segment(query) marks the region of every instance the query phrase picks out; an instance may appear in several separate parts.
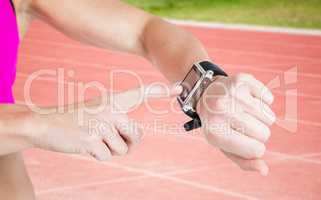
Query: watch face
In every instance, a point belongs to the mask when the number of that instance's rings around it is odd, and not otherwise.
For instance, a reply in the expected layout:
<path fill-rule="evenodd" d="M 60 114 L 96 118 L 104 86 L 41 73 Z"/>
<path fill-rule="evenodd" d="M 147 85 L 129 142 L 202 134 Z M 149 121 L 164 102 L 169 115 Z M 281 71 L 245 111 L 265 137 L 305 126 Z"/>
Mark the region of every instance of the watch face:
<path fill-rule="evenodd" d="M 184 126 L 187 131 L 197 128 L 201 126 L 201 121 L 199 116 L 197 112 L 197 105 L 206 89 L 214 80 L 214 77 L 217 75 L 227 76 L 225 72 L 220 69 L 212 63 L 208 61 L 204 61 L 195 63 L 181 84 L 183 88 L 183 92 L 179 96 L 177 99 L 184 113 L 193 119 L 193 121 L 186 123 Z"/>
<path fill-rule="evenodd" d="M 191 92 L 195 86 L 202 76 L 202 72 L 194 65 L 184 80 L 183 80 L 182 84 L 183 90 L 182 94 L 180 96 L 181 100 L 184 102 Z"/>

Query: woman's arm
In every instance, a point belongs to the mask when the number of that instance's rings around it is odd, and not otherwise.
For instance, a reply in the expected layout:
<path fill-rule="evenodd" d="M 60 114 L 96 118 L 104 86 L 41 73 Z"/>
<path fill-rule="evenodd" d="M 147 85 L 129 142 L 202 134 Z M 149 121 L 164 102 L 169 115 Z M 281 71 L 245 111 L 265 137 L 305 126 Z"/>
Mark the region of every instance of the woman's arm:
<path fill-rule="evenodd" d="M 127 111 L 140 104 L 147 98 L 161 98 L 165 96 L 176 96 L 181 92 L 181 88 L 174 88 L 169 92 L 165 88 L 151 85 L 135 89 L 113 94 L 106 93 L 104 97 L 64 106 L 61 109 L 52 107 L 41 108 L 42 113 L 32 111 L 28 106 L 20 105 L 0 105 L 0 157 L 6 155 L 20 151 L 31 147 L 35 147 L 57 152 L 77 154 L 88 154 L 100 160 L 108 160 L 111 155 L 124 155 L 139 143 L 143 133 L 139 125 L 127 116 Z M 112 100 L 109 95 L 113 95 Z"/>
<path fill-rule="evenodd" d="M 66 1 L 60 0 L 33 0 L 30 9 L 30 13 L 39 18 L 52 25 L 65 34 L 74 39 L 94 45 L 99 47 L 136 54 L 144 57 L 149 60 L 159 68 L 166 78 L 173 82 L 180 81 L 188 71 L 193 62 L 202 59 L 207 59 L 209 58 L 202 44 L 195 37 L 179 28 L 157 17 L 128 5 L 117 0 L 70 0 Z"/>
<path fill-rule="evenodd" d="M 141 133 L 138 129 L 134 129 L 135 124 L 128 119 L 126 114 L 114 114 L 110 105 L 99 99 L 64 107 L 63 109 L 53 108 L 42 108 L 41 110 L 51 114 L 43 114 L 32 111 L 27 106 L 11 105 L 0 105 L 0 156 L 8 155 L 14 153 L 33 147 L 40 148 L 45 150 L 75 154 L 87 154 L 92 156 L 99 160 L 105 161 L 109 159 L 111 155 L 123 155 L 127 153 L 130 148 L 138 143 Z"/>
<path fill-rule="evenodd" d="M 8 155 L 14 153 L 33 147 L 40 148 L 45 150 L 75 154 L 87 154 L 92 156 L 99 160 L 104 161 L 110 159 L 110 155 L 125 155 L 131 147 L 137 144 L 142 133 L 138 129 L 132 128 L 136 125 L 128 119 L 126 114 L 114 114 L 110 105 L 97 99 L 81 104 L 63 107 L 59 113 L 57 108 L 43 108 L 41 110 L 51 114 L 43 114 L 32 111 L 27 106 L 9 105 L 0 105 L 0 156 Z"/>

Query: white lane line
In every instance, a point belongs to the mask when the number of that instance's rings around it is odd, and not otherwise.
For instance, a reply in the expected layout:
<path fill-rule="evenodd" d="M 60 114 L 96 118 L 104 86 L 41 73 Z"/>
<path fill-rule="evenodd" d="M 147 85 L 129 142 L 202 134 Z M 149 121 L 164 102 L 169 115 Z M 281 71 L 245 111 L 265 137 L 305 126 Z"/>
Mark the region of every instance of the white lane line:
<path fill-rule="evenodd" d="M 235 54 L 240 55 L 250 55 L 266 57 L 277 58 L 295 59 L 298 60 L 316 62 L 321 63 L 321 61 L 320 59 L 304 57 L 296 56 L 291 56 L 280 54 L 275 54 L 263 52 L 251 51 L 247 51 L 228 49 L 210 48 L 205 48 L 211 52 L 218 52 Z"/>
<path fill-rule="evenodd" d="M 198 37 L 203 38 L 211 38 L 223 40 L 241 42 L 239 41 L 246 42 L 253 42 L 271 45 L 280 45 L 290 47 L 310 47 L 320 48 L 321 46 L 321 45 L 314 44 L 298 43 L 293 43 L 281 41 L 274 42 L 273 40 L 265 40 L 253 38 L 250 39 L 233 37 L 232 36 L 226 37 L 218 36 L 214 34 L 211 35 L 207 34 L 208 35 L 203 34 Z M 56 34 L 61 35 L 61 33 L 56 32 L 55 29 L 43 27 L 33 27 L 28 31 L 33 33 L 31 34 L 38 34 L 45 35 L 49 33 L 52 34 L 53 32 Z M 201 26 L 191 24 L 186 26 L 193 26 L 197 28 L 199 27 L 202 28 L 211 28 L 211 27 L 206 26 Z M 236 29 L 238 28 L 232 29 L 228 28 L 226 29 L 229 30 L 241 30 L 242 32 L 242 29 Z M 287 34 L 286 32 L 282 32 L 282 34 Z M 213 28 L 218 29 L 218 28 L 219 27 L 212 27 Z M 259 31 L 259 33 L 265 32 L 263 31 Z M 220 29 L 225 29 L 227 28 L 219 28 Z M 255 31 L 256 30 L 251 30 L 251 32 Z M 306 36 L 310 36 L 312 35 L 308 35 Z M 198 23 L 200 22 L 195 22 Z M 276 32 L 279 33 L 281 32 Z"/>
<path fill-rule="evenodd" d="M 48 189 L 44 190 L 36 191 L 36 195 L 37 197 L 51 193 L 60 192 L 64 192 L 70 190 L 74 190 L 87 188 L 96 186 L 100 186 L 104 185 L 120 183 L 126 183 L 132 181 L 136 181 L 148 178 L 150 177 L 145 175 L 141 175 L 139 176 L 134 176 L 122 178 L 113 179 L 104 181 L 95 182 L 84 184 L 80 184 L 78 185 L 61 187 Z"/>
<path fill-rule="evenodd" d="M 277 160 L 295 160 L 310 163 L 321 165 L 321 161 L 311 159 L 307 159 L 307 158 L 315 156 L 321 155 L 321 152 L 315 152 L 306 154 L 298 155 L 294 155 L 283 153 L 278 152 L 274 151 L 266 151 L 267 154 L 273 155 L 279 157 Z M 207 143 L 205 139 L 202 137 L 187 135 L 182 133 L 180 134 L 172 134 L 166 131 L 156 131 L 160 134 L 168 135 L 169 133 L 169 136 L 175 136 L 178 138 L 185 138 L 202 142 L 203 143 Z"/>
<path fill-rule="evenodd" d="M 293 67 L 297 67 L 296 66 L 300 68 L 300 63 L 284 64 L 285 63 L 280 64 L 266 65 L 254 65 L 256 66 L 246 65 L 232 64 L 222 63 L 222 66 L 226 67 L 226 68 L 235 70 L 238 69 L 238 70 L 247 69 L 254 71 L 261 72 L 275 73 L 279 74 L 283 74 L 285 71 L 286 70 L 269 69 L 270 67 L 283 66 L 288 66 L 289 68 Z M 319 74 L 313 73 L 299 72 L 298 75 L 299 76 L 310 78 L 321 78 L 321 75 Z M 320 64 L 318 63 L 309 63 L 307 64 L 315 65 Z M 308 63 L 304 63 L 306 64 Z"/>
<path fill-rule="evenodd" d="M 165 180 L 171 181 L 177 183 L 192 187 L 198 189 L 200 189 L 210 191 L 215 193 L 219 193 L 224 195 L 242 199 L 254 200 L 258 200 L 258 198 L 254 197 L 244 194 L 227 190 L 210 185 L 206 184 L 203 184 L 193 181 L 186 180 L 170 176 L 166 176 L 153 173 L 147 171 L 143 171 L 132 168 L 124 167 L 126 166 L 122 166 L 115 164 L 111 164 L 115 167 L 125 169 L 128 171 L 135 171 L 147 174 L 151 176 Z"/>
<path fill-rule="evenodd" d="M 25 58 L 33 60 L 40 60 L 48 62 L 65 63 L 67 64 L 81 66 L 93 68 L 104 70 L 110 70 L 115 69 L 128 68 L 128 67 L 104 65 L 100 64 L 90 63 L 78 62 L 73 60 L 67 59 L 59 60 L 56 58 L 49 58 L 41 56 L 36 56 L 24 54 L 20 58 Z M 225 64 L 223 62 L 222 66 L 226 66 L 227 68 L 236 69 L 249 69 L 254 71 L 263 72 L 276 73 L 280 74 L 285 72 L 281 70 L 277 70 L 265 69 L 267 68 L 275 66 L 297 66 L 297 64 L 274 64 L 270 65 L 254 66 L 254 67 L 246 65 L 247 66 L 243 65 Z M 140 74 L 159 77 L 164 77 L 159 73 L 156 72 L 158 71 L 153 71 L 152 68 L 149 71 L 140 69 L 135 71 L 139 73 Z M 298 76 L 305 76 L 311 78 L 321 78 L 321 75 L 306 73 L 299 73 Z"/>
<path fill-rule="evenodd" d="M 222 49 L 210 47 L 205 48 L 210 52 L 213 51 L 217 52 L 221 52 L 237 54 L 253 55 L 257 56 L 278 58 L 282 58 L 295 59 L 299 60 L 308 61 L 321 62 L 321 60 L 307 57 L 296 56 L 292 56 L 283 54 L 275 54 L 263 52 L 253 51 L 247 51 L 228 49 Z M 89 51 L 87 50 L 94 51 L 103 52 L 107 53 L 108 52 L 113 52 L 105 49 L 101 49 L 93 47 L 80 45 L 61 43 L 63 42 L 56 42 L 41 40 L 30 39 L 26 39 L 26 42 L 33 43 L 37 43 L 41 45 L 49 45 L 67 48 L 71 48 L 79 50 L 84 50 Z"/>
<path fill-rule="evenodd" d="M 183 25 L 188 26 L 199 27 L 215 29 L 220 28 L 218 29 L 239 30 L 249 31 L 262 32 L 277 33 L 293 35 L 298 35 L 317 36 L 321 36 L 321 30 L 317 29 L 313 29 L 291 28 L 275 27 L 269 26 L 263 26 L 244 24 L 227 23 L 211 22 L 199 22 L 191 20 L 181 20 L 167 19 L 171 22 L 178 25 Z"/>
<path fill-rule="evenodd" d="M 37 191 L 36 194 L 38 196 L 56 192 L 62 192 L 70 190 L 74 190 L 88 188 L 96 186 L 101 186 L 109 184 L 122 183 L 127 183 L 131 181 L 137 181 L 155 177 L 148 174 L 149 175 L 140 175 L 136 176 L 119 178 L 110 180 L 89 183 L 70 186 L 46 189 L 46 190 Z M 270 151 L 269 153 L 279 157 L 279 158 L 275 159 L 270 162 L 276 162 L 281 160 L 298 159 L 305 161 L 307 160 L 303 158 L 318 156 L 321 155 L 321 152 L 307 154 L 303 154 L 299 156 L 294 156 L 277 152 L 272 152 Z M 190 169 L 182 169 L 171 172 L 161 173 L 157 174 L 159 175 L 163 175 L 167 176 L 174 175 L 179 175 L 192 173 L 212 169 L 212 167 L 205 166 L 205 167 Z M 313 161 L 313 163 L 320 164 L 321 164 L 321 162 L 313 160 L 308 160 L 309 162 Z M 219 167 L 223 167 L 230 166 L 230 164 L 224 164 Z M 86 160 L 91 161 L 90 159 L 81 157 L 81 158 Z M 70 156 L 73 157 L 80 158 L 79 156 Z M 192 136 L 188 136 L 189 138 Z M 132 168 L 134 167 L 129 167 Z M 216 169 L 218 168 L 213 168 Z M 154 173 L 156 172 L 151 172 Z"/>
<path fill-rule="evenodd" d="M 189 173 L 199 171 L 208 170 L 210 167 L 205 167 L 198 169 L 194 169 L 182 171 L 167 173 L 157 173 L 147 170 L 126 166 L 114 163 L 109 163 L 105 162 L 101 164 L 118 169 L 120 169 L 131 172 L 139 173 L 144 175 L 128 177 L 105 181 L 91 183 L 89 184 L 85 184 L 74 186 L 70 186 L 58 188 L 54 188 L 37 192 L 37 196 L 38 196 L 54 192 L 57 192 L 71 190 L 81 189 L 89 187 L 98 186 L 109 184 L 121 183 L 125 182 L 126 183 L 132 181 L 136 181 L 149 178 L 157 178 L 189 186 L 197 189 L 201 189 L 206 190 L 211 192 L 220 193 L 224 195 L 231 196 L 243 199 L 256 200 L 257 198 L 246 195 L 241 193 L 233 192 L 223 189 L 215 187 L 211 185 L 207 185 L 199 183 L 178 178 L 171 176 L 172 175 L 176 175 Z M 92 162 L 94 162 L 88 158 L 77 156 L 71 156 L 75 158 Z"/>
<path fill-rule="evenodd" d="M 307 48 L 311 49 L 312 48 L 316 51 L 320 51 L 321 47 L 321 45 L 315 44 L 300 43 L 296 43 L 292 42 L 292 43 L 280 41 L 278 39 L 277 41 L 271 40 L 262 40 L 251 37 L 245 38 L 239 38 L 230 36 L 228 37 L 220 36 L 215 34 L 215 33 L 211 35 L 207 34 L 207 35 L 201 33 L 199 36 L 200 39 L 205 41 L 208 40 L 214 39 L 215 40 L 230 42 L 237 43 L 245 43 L 250 45 L 254 44 L 258 46 L 263 46 L 267 45 L 270 46 L 272 45 L 278 47 L 289 48 L 293 47 L 294 48 L 302 48 L 307 49 Z"/>
<path fill-rule="evenodd" d="M 38 60 L 42 60 L 48 62 L 53 62 L 72 65 L 83 66 L 88 68 L 92 68 L 106 70 L 119 69 L 123 66 L 114 66 L 98 64 L 90 62 L 90 63 L 83 62 L 79 62 L 71 59 L 66 59 L 60 60 L 56 58 L 50 58 L 42 56 L 36 56 L 28 54 L 24 53 L 26 54 L 22 54 L 20 58 L 23 59 Z M 224 64 L 223 62 L 222 66 L 226 66 L 226 68 L 240 69 L 248 69 L 253 71 L 262 72 L 276 73 L 280 74 L 285 72 L 281 70 L 272 69 L 268 69 L 271 67 L 278 66 L 298 66 L 298 64 L 279 64 L 261 65 L 253 67 L 254 66 L 246 65 L 240 65 Z M 154 71 L 152 67 L 148 70 L 144 69 L 136 70 L 140 73 L 145 74 L 143 73 L 148 74 L 152 76 L 157 76 L 161 77 L 163 76 L 159 73 L 154 73 L 158 71 Z M 309 73 L 301 72 L 297 75 L 299 76 L 311 78 L 321 78 L 321 75 Z M 27 62 L 24 60 L 20 61 L 23 62 Z M 314 64 L 316 63 L 311 63 Z"/>
<path fill-rule="evenodd" d="M 42 190 L 35 192 L 38 197 L 42 195 L 46 195 L 50 193 L 63 192 L 70 190 L 76 190 L 88 188 L 98 186 L 103 186 L 111 184 L 124 183 L 128 183 L 134 181 L 140 181 L 140 180 L 153 178 L 155 178 L 148 175 L 137 175 L 135 176 L 118 178 L 109 180 L 94 182 L 69 186 L 59 187 Z M 210 167 L 199 167 L 201 168 L 192 169 L 178 170 L 171 172 L 164 173 L 160 173 L 160 174 L 167 175 L 180 175 L 198 172 L 211 169 Z"/>
<path fill-rule="evenodd" d="M 296 123 L 304 125 L 317 127 L 321 127 L 321 123 L 317 122 L 310 121 L 304 120 L 297 120 L 291 119 L 287 119 L 283 121 L 287 122 L 286 121 L 293 123 Z"/>
<path fill-rule="evenodd" d="M 100 164 L 104 165 L 118 169 L 122 169 L 129 172 L 133 172 L 143 174 L 147 176 L 148 176 L 161 179 L 188 186 L 192 187 L 192 188 L 205 190 L 211 192 L 217 193 L 237 198 L 251 200 L 259 200 L 258 198 L 248 195 L 228 190 L 213 186 L 214 185 L 203 184 L 195 181 L 191 181 L 175 177 L 168 175 L 156 173 L 148 170 L 131 167 L 115 163 L 111 163 L 105 162 Z M 93 162 L 91 159 L 75 155 L 71 156 L 79 159 L 86 160 Z"/>
<path fill-rule="evenodd" d="M 49 62 L 53 62 L 61 64 L 69 64 L 75 66 L 80 66 L 87 67 L 87 69 L 89 69 L 93 68 L 108 71 L 118 69 L 130 69 L 127 67 L 117 66 L 106 64 L 107 65 L 100 64 L 96 64 L 91 62 L 89 63 L 84 62 L 80 62 L 69 59 L 65 59 L 61 60 L 54 58 L 49 58 L 41 56 L 36 56 L 24 54 L 23 54 L 19 57 L 23 59 L 25 58 L 33 60 L 39 60 Z M 141 69 L 136 69 L 134 68 L 131 70 L 135 70 L 138 74 L 146 74 L 146 75 L 158 77 L 162 78 L 164 76 L 160 73 L 155 73 L 158 71 L 153 71 L 153 69 L 152 67 L 147 70 Z M 23 61 L 21 62 L 25 62 L 27 61 Z"/>
<path fill-rule="evenodd" d="M 273 91 L 274 94 L 278 94 L 283 97 L 286 95 L 288 97 L 292 96 L 305 98 L 309 100 L 314 99 L 312 100 L 317 100 L 321 101 L 321 96 L 315 95 L 313 95 L 302 93 L 301 92 L 297 94 L 285 94 L 284 91 L 275 91 L 277 90 Z"/>
<path fill-rule="evenodd" d="M 300 97 L 317 100 L 320 100 L 321 102 L 321 96 L 307 94 L 303 93 L 298 93 L 300 94 L 295 94 L 295 96 Z M 57 78 L 44 77 L 40 77 L 36 79 L 39 81 L 44 81 L 54 83 L 58 83 Z M 28 78 L 29 76 L 28 74 L 22 73 L 17 73 L 17 79 L 24 78 Z M 154 73 L 143 72 L 139 72 L 139 70 L 135 71 L 142 75 L 147 76 Z M 275 91 L 272 93 L 278 94 L 282 96 L 286 96 L 285 95 L 283 91 Z M 315 122 L 303 122 L 308 125 L 311 125 Z M 67 80 L 63 83 L 66 85 L 67 83 L 72 85 L 74 83 L 69 83 Z M 110 92 L 110 90 L 105 90 L 108 92 Z M 156 77 L 156 76 L 157 75 L 153 76 Z M 159 78 L 161 78 L 160 76 Z M 288 93 L 287 95 L 289 95 Z"/>
<path fill-rule="evenodd" d="M 277 156 L 281 156 L 282 157 L 278 159 L 281 160 L 296 160 L 304 162 L 316 164 L 321 165 L 321 161 L 310 159 L 306 159 L 309 157 L 311 157 L 311 154 L 312 154 L 313 157 L 314 155 L 315 157 L 315 155 L 320 153 L 320 155 L 321 155 L 320 151 L 319 153 L 314 153 L 309 154 L 296 156 L 297 155 L 292 155 L 276 152 L 272 151 L 268 151 L 269 154 Z"/>
<path fill-rule="evenodd" d="M 317 152 L 306 154 L 298 155 L 294 155 L 283 153 L 272 151 L 266 151 L 266 153 L 272 155 L 280 157 L 275 160 L 295 160 L 303 162 L 317 164 L 317 165 L 321 165 L 321 161 L 311 159 L 307 159 L 307 158 L 316 156 L 321 155 L 321 152 Z M 205 143 L 206 142 L 203 138 L 192 136 L 185 136 L 181 135 L 176 137 L 183 137 L 195 140 L 200 141 Z"/>
<path fill-rule="evenodd" d="M 321 152 L 315 152 L 317 153 L 304 154 L 300 155 L 301 157 L 306 158 L 311 158 L 321 156 Z"/>
<path fill-rule="evenodd" d="M 124 177 L 111 180 L 102 181 L 76 185 L 53 188 L 48 189 L 39 191 L 36 192 L 37 196 L 38 196 L 50 193 L 59 192 L 70 190 L 74 190 L 87 188 L 95 186 L 100 186 L 109 184 L 120 183 L 126 183 L 132 181 L 136 181 L 144 179 L 153 178 L 153 177 L 146 175 L 137 175 L 139 176 Z M 193 173 L 213 169 L 217 169 L 225 167 L 231 165 L 229 164 L 218 164 L 220 165 L 215 165 L 215 167 L 209 166 L 200 167 L 194 166 L 196 167 L 192 168 L 179 169 L 168 172 L 162 172 L 159 174 L 168 175 L 174 175 L 174 176 Z M 70 157 L 74 157 L 74 155 L 65 155 Z M 166 170 L 170 170 L 168 169 L 166 168 Z M 93 160 L 88 160 L 91 161 Z"/>
<path fill-rule="evenodd" d="M 119 69 L 123 67 L 121 66 L 114 66 L 92 63 L 80 62 L 70 59 L 66 59 L 60 60 L 56 58 L 47 58 L 49 57 L 31 55 L 26 53 L 24 53 L 20 55 L 20 58 L 25 59 L 36 60 L 50 62 L 51 62 L 74 65 L 88 67 L 98 69 L 107 70 L 111 70 L 111 67 L 117 69 Z M 285 72 L 281 70 L 272 69 L 268 69 L 271 67 L 278 66 L 298 66 L 301 64 L 290 63 L 292 64 L 279 64 L 261 65 L 257 65 L 253 66 L 249 65 L 229 64 L 220 63 L 222 64 L 221 65 L 227 67 L 225 68 L 238 69 L 238 68 L 245 69 L 249 69 L 254 71 L 263 72 L 276 73 L 280 74 Z M 321 78 L 321 75 L 309 73 L 301 72 L 297 75 L 299 76 L 311 78 Z M 163 76 L 159 73 L 155 73 L 151 70 L 154 68 L 149 68 L 149 71 L 143 70 L 137 70 L 141 73 L 145 73 L 148 74 L 152 76 L 157 76 L 161 77 Z M 319 63 L 309 63 L 315 65 Z M 22 60 L 22 62 L 26 62 L 26 60 Z M 128 69 L 128 66 L 124 68 Z"/>

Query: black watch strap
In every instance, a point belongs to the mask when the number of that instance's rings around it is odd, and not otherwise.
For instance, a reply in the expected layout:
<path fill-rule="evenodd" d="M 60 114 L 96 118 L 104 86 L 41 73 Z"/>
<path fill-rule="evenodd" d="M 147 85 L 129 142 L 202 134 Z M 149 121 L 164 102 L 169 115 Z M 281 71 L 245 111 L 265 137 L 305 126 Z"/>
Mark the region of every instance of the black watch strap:
<path fill-rule="evenodd" d="M 190 131 L 194 129 L 200 128 L 202 125 L 201 120 L 198 114 L 196 113 L 194 113 L 194 117 L 192 117 L 192 120 L 188 122 L 185 123 L 184 126 L 185 131 Z"/>
<path fill-rule="evenodd" d="M 186 131 L 190 131 L 201 127 L 202 125 L 201 120 L 199 116 L 196 112 L 188 112 L 186 113 L 190 118 L 191 116 L 192 120 L 184 124 L 184 128 Z M 221 68 L 214 64 L 208 61 L 203 61 L 199 63 L 205 71 L 212 71 L 214 72 L 214 76 L 228 76 Z"/>
<path fill-rule="evenodd" d="M 228 76 L 221 68 L 214 64 L 208 61 L 203 61 L 199 63 L 203 68 L 206 71 L 212 71 L 214 72 L 214 76 L 220 75 L 223 76 Z"/>

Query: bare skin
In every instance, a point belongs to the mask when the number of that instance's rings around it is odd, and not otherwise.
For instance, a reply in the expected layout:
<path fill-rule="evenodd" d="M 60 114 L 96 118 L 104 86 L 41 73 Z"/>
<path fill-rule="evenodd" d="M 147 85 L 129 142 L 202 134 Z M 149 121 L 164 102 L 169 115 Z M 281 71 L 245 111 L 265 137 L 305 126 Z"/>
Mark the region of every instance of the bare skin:
<path fill-rule="evenodd" d="M 79 41 L 103 48 L 132 53 L 147 59 L 156 66 L 167 79 L 174 83 L 183 79 L 194 62 L 209 58 L 203 46 L 195 37 L 173 25 L 159 18 L 115 0 L 70 0 L 66 1 L 50 0 L 15 0 L 21 40 L 33 19 L 41 19 L 72 38 Z M 0 199 L 36 199 L 19 151 L 33 147 L 66 153 L 88 154 L 102 161 L 109 160 L 112 155 L 124 155 L 140 141 L 141 130 L 119 128 L 120 123 L 130 124 L 130 119 L 125 115 L 114 115 L 109 112 L 110 105 L 106 105 L 104 112 L 93 117 L 111 124 L 109 131 L 103 133 L 96 137 L 87 137 L 82 128 L 73 123 L 72 115 L 68 113 L 56 115 L 41 116 L 31 112 L 27 107 L 23 106 L 0 106 L 1 116 L 0 120 L 0 177 L 6 177 L 0 179 Z M 232 133 L 232 135 L 217 134 L 218 132 L 204 126 L 203 131 L 208 142 L 215 147 L 219 148 L 224 154 L 243 169 L 257 171 L 264 175 L 268 173 L 268 168 L 262 157 L 265 151 L 264 143 L 268 140 L 270 133 L 269 127 L 275 120 L 273 113 L 269 116 L 263 115 L 260 111 L 258 103 L 261 98 L 260 91 L 265 86 L 252 76 L 245 74 L 240 74 L 230 78 L 218 78 L 217 83 L 226 86 L 225 93 L 234 98 L 241 109 L 236 113 L 225 113 L 221 115 L 216 115 L 208 111 L 207 106 L 216 109 L 221 109 L 226 96 L 208 100 L 206 97 L 210 95 L 217 95 L 221 93 L 220 87 L 214 84 L 207 89 L 203 97 L 204 101 L 198 105 L 201 117 L 204 123 L 219 125 L 223 121 L 232 120 L 245 126 L 245 133 L 239 133 L 232 124 L 228 124 L 228 128 Z M 268 108 L 273 101 L 273 96 L 268 90 L 267 95 L 263 97 L 263 104 Z M 119 95 L 119 98 L 127 99 L 137 95 L 135 91 Z M 237 93 L 233 93 L 235 86 L 241 85 Z M 1 125 L 8 122 L 12 126 L 1 126 Z M 88 103 L 95 107 L 97 103 L 93 102 Z M 82 106 L 75 106 L 75 112 Z M 178 94 L 177 90 L 172 95 Z M 112 134 L 114 140 L 110 140 Z M 63 138 L 64 143 L 59 142 Z"/>
<path fill-rule="evenodd" d="M 25 200 L 32 200 L 36 199 L 34 191 L 32 184 L 25 167 L 24 161 L 22 155 L 21 150 L 31 147 L 31 144 L 18 144 L 13 147 L 11 152 L 6 154 L 7 155 L 1 154 L 0 157 L 0 199 Z M 20 38 L 22 39 L 26 32 L 28 27 L 31 22 L 31 15 L 27 14 L 28 5 L 27 1 L 23 2 L 22 0 L 13 0 L 16 9 L 19 31 Z M 6 142 L 12 143 L 12 140 Z"/>

